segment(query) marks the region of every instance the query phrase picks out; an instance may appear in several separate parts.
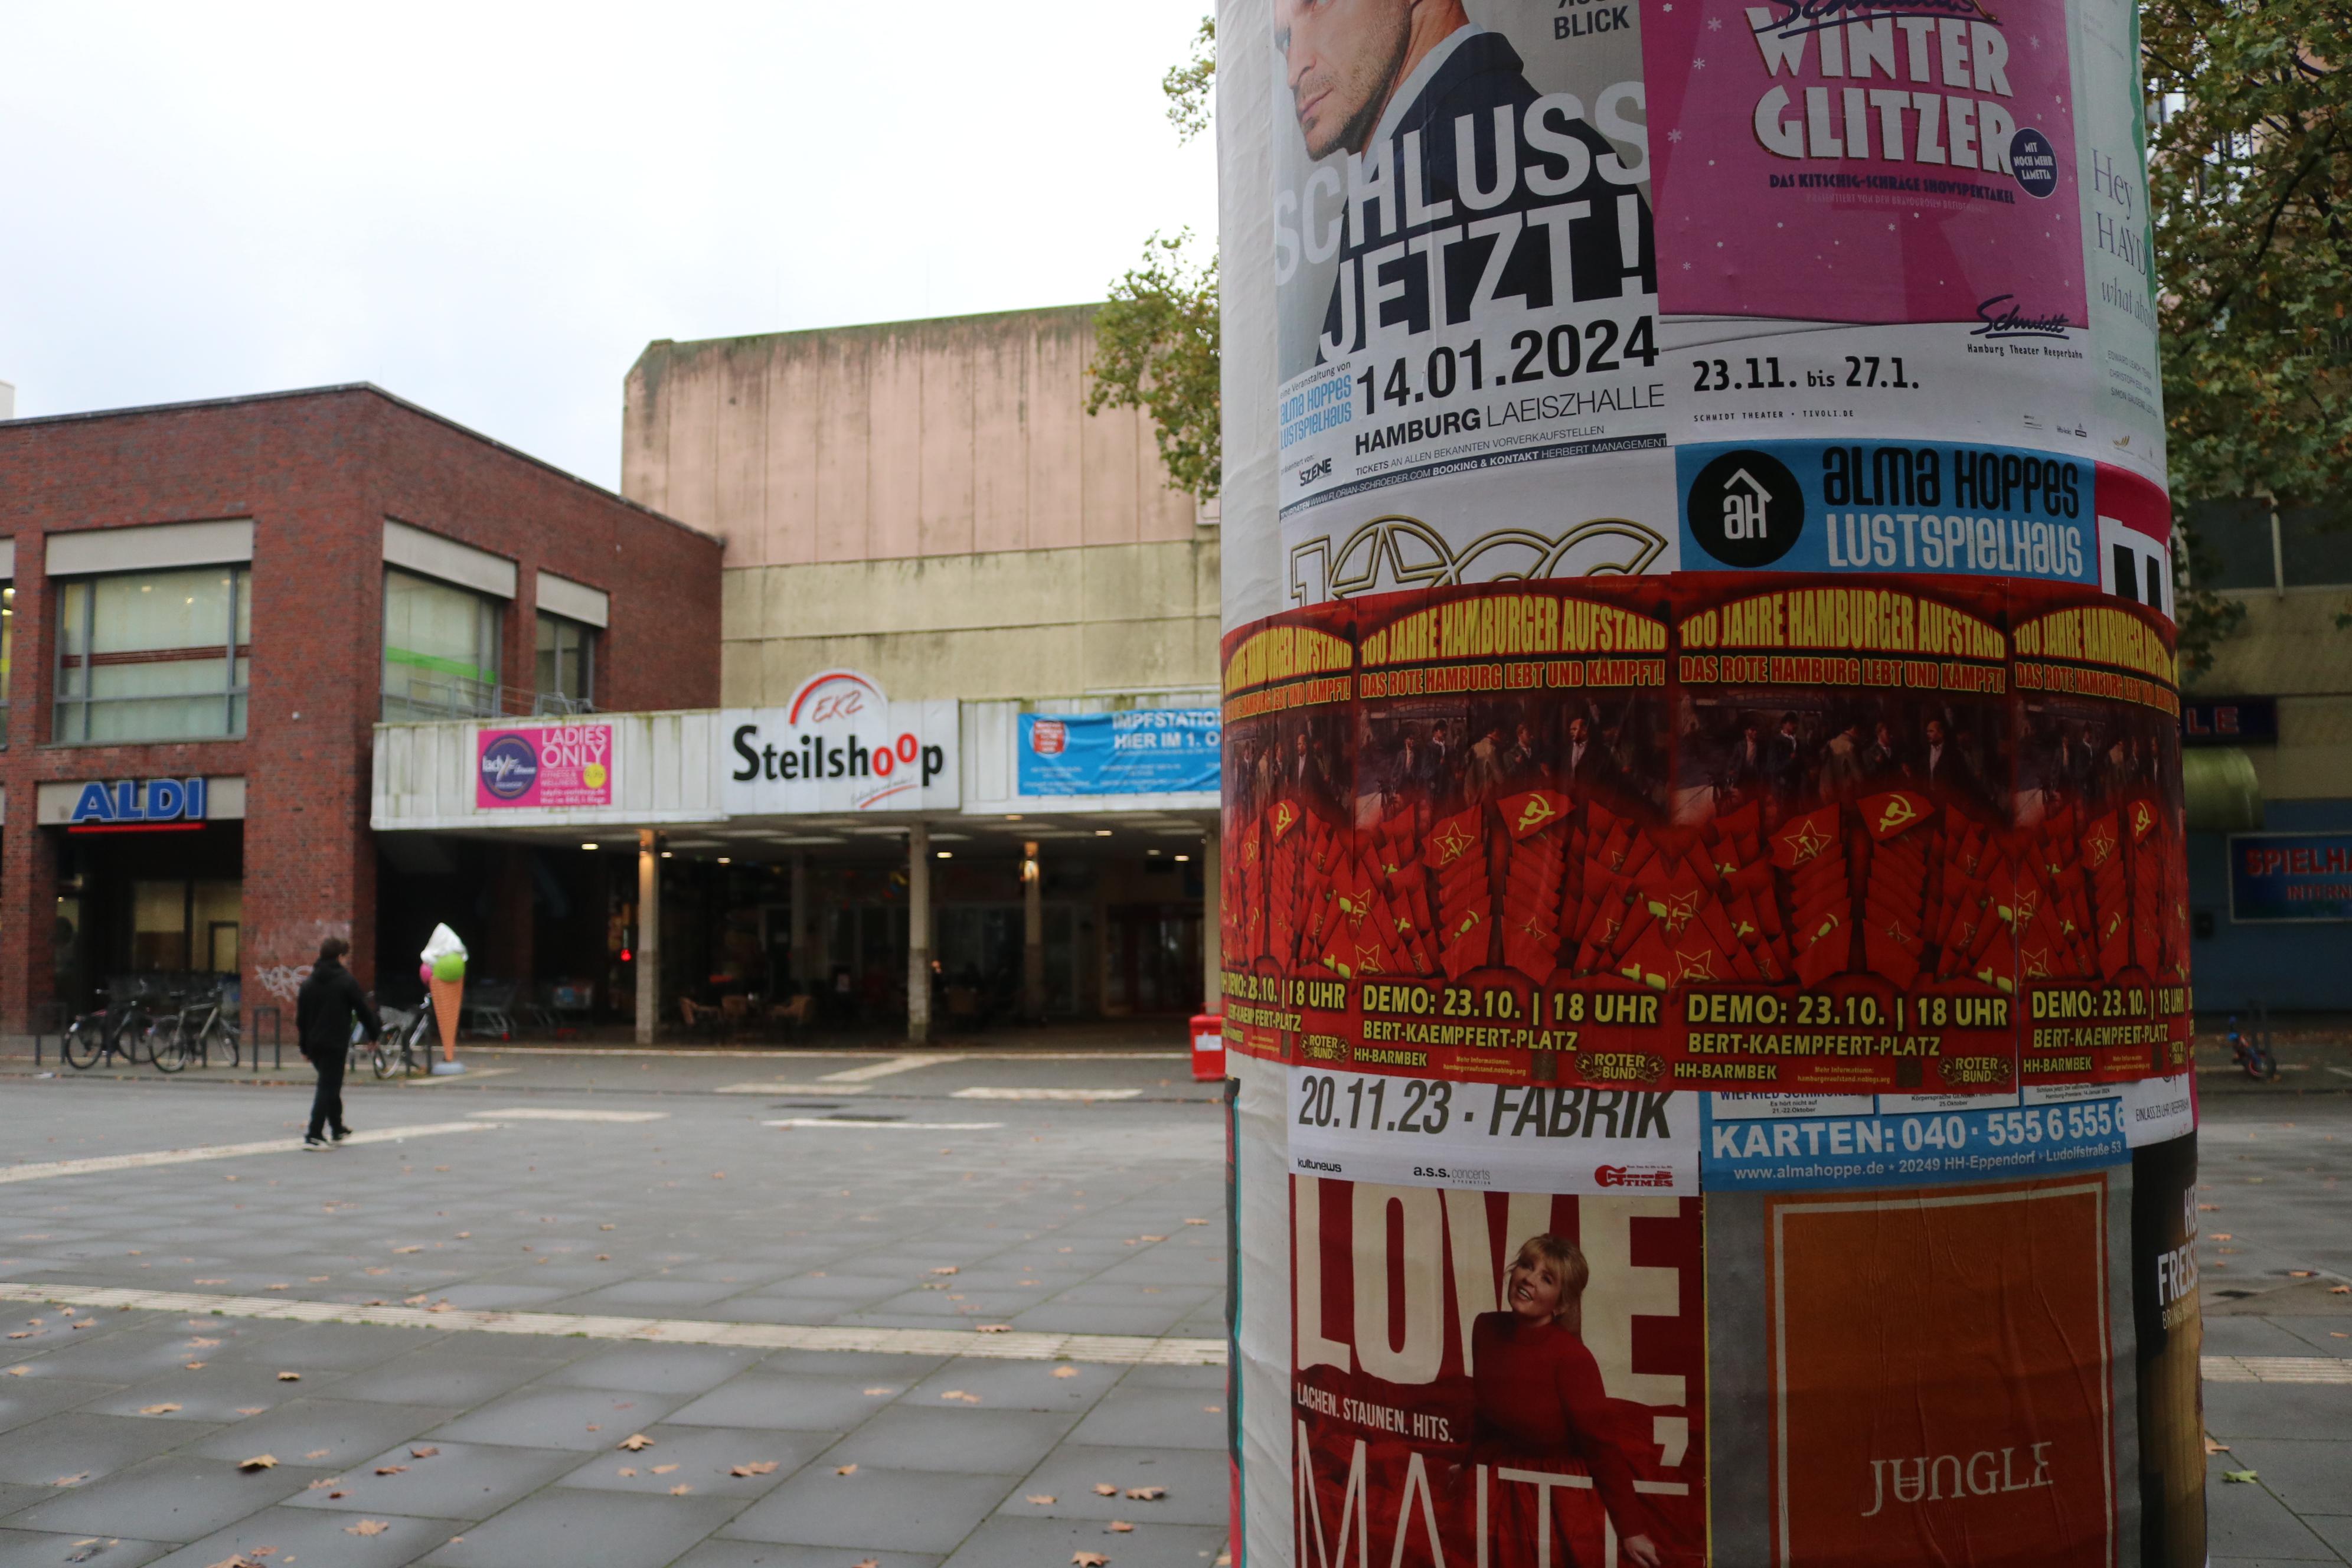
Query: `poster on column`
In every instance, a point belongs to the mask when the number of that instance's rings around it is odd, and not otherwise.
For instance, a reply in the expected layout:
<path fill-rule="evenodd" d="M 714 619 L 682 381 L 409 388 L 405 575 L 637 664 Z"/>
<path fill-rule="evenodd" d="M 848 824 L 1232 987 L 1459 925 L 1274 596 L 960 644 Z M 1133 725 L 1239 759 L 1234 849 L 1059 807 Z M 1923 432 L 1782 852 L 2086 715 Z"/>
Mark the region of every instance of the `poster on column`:
<path fill-rule="evenodd" d="M 1297 1563 L 1314 1568 L 1375 1563 L 1410 1568 L 1482 1563 L 1493 1568 L 1696 1564 L 1706 1562 L 1706 1392 L 1701 1226 L 1697 1199 L 1667 1195 L 1446 1191 L 1310 1176 L 1293 1176 L 1293 1452 Z"/>
<path fill-rule="evenodd" d="M 1671 571 L 1676 553 L 1666 440 L 1669 365 L 1660 342 L 1642 52 L 1646 7 L 1628 0 L 1497 0 L 1469 14 L 1457 0 L 1418 5 L 1331 6 L 1277 3 L 1274 147 L 1280 514 L 1290 594 L 1301 603 L 1428 584 Z"/>
<path fill-rule="evenodd" d="M 2018 756 L 2010 924 L 2015 931 L 2021 1013 L 2021 1076 L 2030 1100 L 2102 1093 L 2099 1086 L 2179 1075 L 2188 1069 L 2191 1034 L 2185 819 L 2179 760 L 2177 667 L 2170 623 L 2156 612 L 2080 591 L 2010 584 Z"/>
<path fill-rule="evenodd" d="M 2066 1177 L 1940 1190 L 1774 1197 L 1764 1205 L 1764 1392 L 1768 1400 L 1769 1562 L 1779 1568 L 1869 1568 L 1886 1563 L 2111 1568 L 2125 1554 L 2118 1455 L 2137 1449 L 2131 1405 L 2116 1396 L 2130 1364 L 2116 1340 L 2130 1323 L 2129 1208 L 2101 1171 Z"/>

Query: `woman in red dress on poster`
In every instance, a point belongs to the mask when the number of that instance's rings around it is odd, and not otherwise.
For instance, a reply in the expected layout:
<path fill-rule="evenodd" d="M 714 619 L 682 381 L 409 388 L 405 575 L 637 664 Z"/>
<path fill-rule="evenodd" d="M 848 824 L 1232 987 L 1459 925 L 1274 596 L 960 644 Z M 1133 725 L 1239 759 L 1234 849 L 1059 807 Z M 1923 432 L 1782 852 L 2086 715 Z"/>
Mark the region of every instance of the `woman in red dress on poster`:
<path fill-rule="evenodd" d="M 1591 1273 L 1581 1251 L 1556 1235 L 1541 1234 L 1525 1240 L 1506 1278 L 1505 1310 L 1478 1315 L 1473 1328 L 1475 1410 L 1471 1459 L 1489 1468 L 1490 1533 L 1495 1568 L 1602 1568 L 1580 1557 L 1551 1488 L 1501 1479 L 1498 1468 L 1562 1473 L 1562 1461 L 1582 1460 L 1618 1536 L 1620 1561 L 1642 1568 L 1659 1568 L 1661 1558 L 1624 1450 L 1595 1359 L 1581 1339 L 1581 1298 Z M 1536 1550 L 1543 1533 L 1550 1536 L 1548 1552 Z"/>

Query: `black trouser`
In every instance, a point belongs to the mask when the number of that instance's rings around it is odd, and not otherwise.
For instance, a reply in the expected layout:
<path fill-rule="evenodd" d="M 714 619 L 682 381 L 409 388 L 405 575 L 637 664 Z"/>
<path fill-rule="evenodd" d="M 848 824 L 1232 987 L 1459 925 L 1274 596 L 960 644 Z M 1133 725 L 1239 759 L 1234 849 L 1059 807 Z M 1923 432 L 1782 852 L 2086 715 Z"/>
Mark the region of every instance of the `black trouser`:
<path fill-rule="evenodd" d="M 310 1138 L 322 1138 L 330 1128 L 339 1132 L 344 1130 L 341 1089 L 348 1052 L 344 1047 L 331 1047 L 310 1057 L 318 1076 L 308 1134 Z"/>

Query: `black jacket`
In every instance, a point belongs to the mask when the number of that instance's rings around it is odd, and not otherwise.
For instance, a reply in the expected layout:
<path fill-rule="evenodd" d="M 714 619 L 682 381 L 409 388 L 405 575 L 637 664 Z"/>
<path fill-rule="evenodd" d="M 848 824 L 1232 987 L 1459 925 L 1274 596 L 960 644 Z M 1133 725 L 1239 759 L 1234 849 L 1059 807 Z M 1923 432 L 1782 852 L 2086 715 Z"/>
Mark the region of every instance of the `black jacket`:
<path fill-rule="evenodd" d="M 318 963 L 299 988 L 297 1002 L 297 1027 L 299 1048 L 307 1058 L 330 1050 L 341 1051 L 350 1045 L 352 1020 L 355 1015 L 362 1021 L 368 1039 L 379 1039 L 383 1029 L 380 1019 L 353 976 L 340 962 L 330 959 Z"/>

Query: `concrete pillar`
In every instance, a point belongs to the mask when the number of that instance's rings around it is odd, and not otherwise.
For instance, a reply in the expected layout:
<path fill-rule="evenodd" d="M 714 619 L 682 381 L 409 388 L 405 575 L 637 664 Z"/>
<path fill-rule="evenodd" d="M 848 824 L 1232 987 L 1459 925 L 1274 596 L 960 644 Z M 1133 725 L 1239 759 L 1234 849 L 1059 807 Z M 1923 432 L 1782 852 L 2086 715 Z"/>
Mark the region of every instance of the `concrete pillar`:
<path fill-rule="evenodd" d="M 918 1046 L 926 1045 L 930 1026 L 931 976 L 929 869 L 931 854 L 928 825 L 919 822 L 908 828 L 908 1043 Z"/>
<path fill-rule="evenodd" d="M 649 828 L 638 833 L 637 925 L 635 956 L 636 975 L 635 1042 L 643 1046 L 653 1046 L 660 1016 L 660 880 L 657 835 Z"/>
<path fill-rule="evenodd" d="M 1206 826 L 1201 855 L 1203 879 L 1203 924 L 1202 936 L 1203 991 L 1202 1012 L 1222 1013 L 1222 844 L 1221 819 Z"/>
<path fill-rule="evenodd" d="M 1031 1022 L 1042 1022 L 1046 1013 L 1041 861 L 1039 842 L 1028 841 L 1024 842 L 1021 875 L 1023 883 L 1024 935 L 1023 1013 Z"/>

